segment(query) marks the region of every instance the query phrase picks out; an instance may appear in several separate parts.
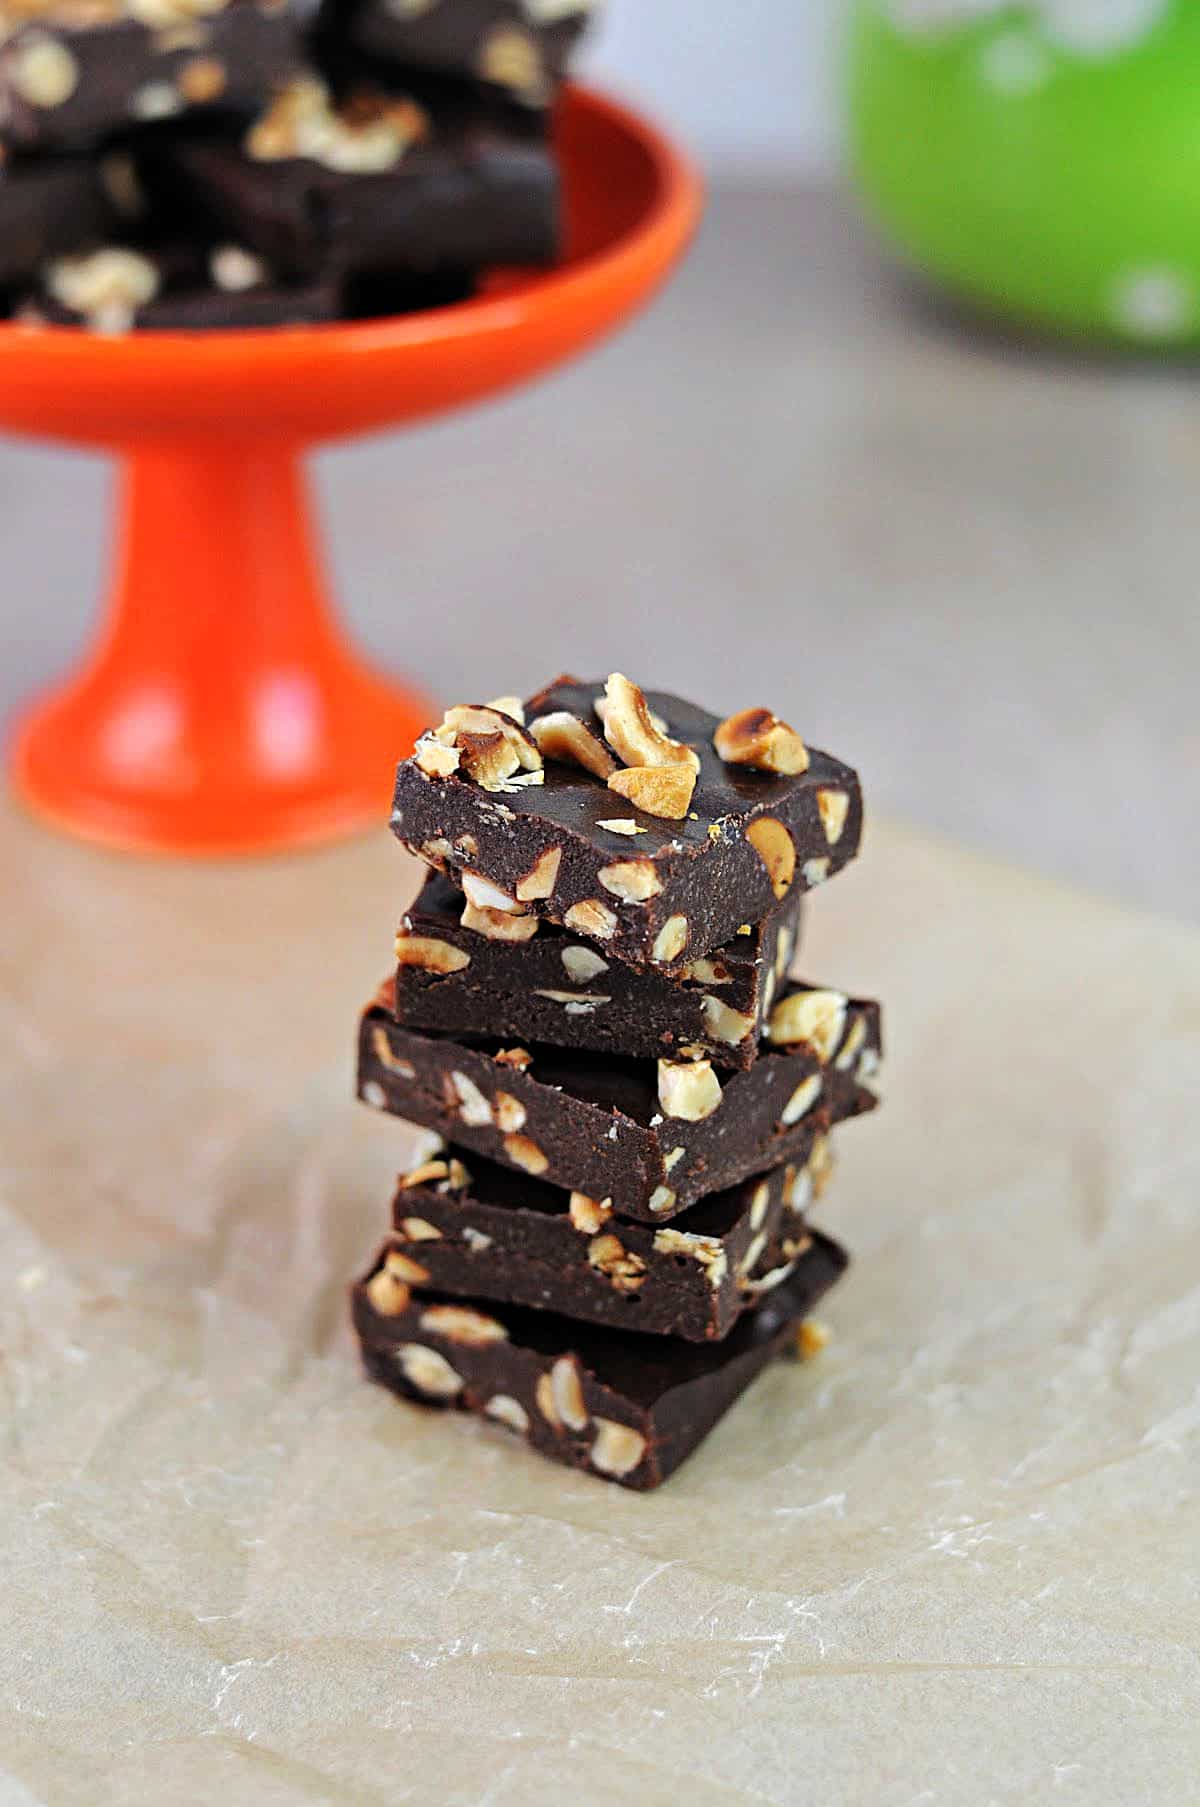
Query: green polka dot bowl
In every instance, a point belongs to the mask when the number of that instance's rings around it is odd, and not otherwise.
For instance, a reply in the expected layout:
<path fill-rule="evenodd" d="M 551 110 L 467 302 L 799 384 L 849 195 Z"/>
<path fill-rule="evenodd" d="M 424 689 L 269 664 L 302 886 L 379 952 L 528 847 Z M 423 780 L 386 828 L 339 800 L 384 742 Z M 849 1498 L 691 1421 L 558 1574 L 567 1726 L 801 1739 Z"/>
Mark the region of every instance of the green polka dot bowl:
<path fill-rule="evenodd" d="M 1167 347 L 1200 345 L 1200 0 L 859 0 L 849 25 L 849 136 L 852 165 L 864 202 L 894 246 L 932 280 L 972 303 L 1037 326 L 1091 339 Z"/>

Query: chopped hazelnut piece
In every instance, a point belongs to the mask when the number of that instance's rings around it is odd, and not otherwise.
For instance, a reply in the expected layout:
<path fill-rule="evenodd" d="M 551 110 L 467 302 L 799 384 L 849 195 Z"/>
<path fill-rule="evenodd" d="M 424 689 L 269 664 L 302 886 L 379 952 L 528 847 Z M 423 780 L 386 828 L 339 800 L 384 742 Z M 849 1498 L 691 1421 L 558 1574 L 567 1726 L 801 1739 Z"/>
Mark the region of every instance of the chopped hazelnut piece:
<path fill-rule="evenodd" d="M 544 1418 L 554 1429 L 561 1431 L 563 1427 L 554 1398 L 550 1373 L 544 1373 L 539 1376 L 535 1390 L 535 1397 L 538 1408 Z"/>
<path fill-rule="evenodd" d="M 493 1122 L 492 1106 L 476 1084 L 468 1075 L 456 1070 L 449 1075 L 449 1085 L 458 1102 L 460 1116 L 465 1124 L 471 1127 L 482 1127 Z"/>
<path fill-rule="evenodd" d="M 809 756 L 803 740 L 793 729 L 765 708 L 751 708 L 729 717 L 717 728 L 712 742 L 720 758 L 727 763 L 748 766 L 775 774 L 793 776 L 808 770 Z"/>
<path fill-rule="evenodd" d="M 406 1241 L 413 1242 L 443 1240 L 442 1230 L 421 1217 L 405 1217 L 401 1222 L 401 1231 Z M 407 1187 L 412 1181 L 407 1176 L 402 1183 Z"/>
<path fill-rule="evenodd" d="M 418 743 L 414 755 L 414 762 L 418 769 L 431 778 L 442 778 L 450 776 L 458 770 L 461 760 L 461 753 L 457 747 L 447 746 L 433 737 L 423 737 Z"/>
<path fill-rule="evenodd" d="M 608 963 L 591 948 L 572 945 L 562 949 L 561 960 L 568 976 L 574 984 L 583 984 L 609 970 Z"/>
<path fill-rule="evenodd" d="M 516 24 L 499 24 L 489 33 L 478 52 L 478 76 L 485 82 L 506 88 L 532 99 L 541 99 L 546 85 L 546 73 L 540 49 L 535 38 Z"/>
<path fill-rule="evenodd" d="M 636 1293 L 644 1283 L 646 1272 L 645 1260 L 626 1249 L 617 1236 L 607 1233 L 595 1237 L 588 1246 L 588 1263 L 608 1279 L 615 1290 L 625 1295 Z"/>
<path fill-rule="evenodd" d="M 603 781 L 617 769 L 617 763 L 608 749 L 583 720 L 567 711 L 556 711 L 535 719 L 530 725 L 530 732 L 544 758 L 562 763 L 576 764 Z"/>
<path fill-rule="evenodd" d="M 847 1072 L 852 1069 L 866 1038 L 866 1025 L 862 1016 L 856 1016 L 835 1063 L 838 1072 Z"/>
<path fill-rule="evenodd" d="M 519 1131 L 525 1123 L 527 1115 L 526 1108 L 522 1102 L 509 1093 L 502 1090 L 496 1093 L 494 1101 L 494 1116 L 497 1127 L 502 1131 L 508 1133 Z"/>
<path fill-rule="evenodd" d="M 457 736 L 463 732 L 483 737 L 498 732 L 513 747 L 522 769 L 528 772 L 542 769 L 542 756 L 532 738 L 519 721 L 492 705 L 460 705 L 451 706 L 444 714 L 442 728 L 452 730 Z"/>
<path fill-rule="evenodd" d="M 371 1041 L 375 1057 L 384 1068 L 408 1080 L 415 1079 L 415 1069 L 411 1062 L 394 1054 L 382 1026 L 376 1025 L 372 1032 Z M 386 995 L 383 1002 L 387 1006 Z"/>
<path fill-rule="evenodd" d="M 516 748 L 497 731 L 485 734 L 476 734 L 461 729 L 457 735 L 455 745 L 460 754 L 463 770 L 484 789 L 491 791 L 502 790 L 521 768 Z"/>
<path fill-rule="evenodd" d="M 684 765 L 630 766 L 614 773 L 608 780 L 608 788 L 622 796 L 645 813 L 667 820 L 681 820 L 686 817 L 696 781 L 695 771 Z"/>
<path fill-rule="evenodd" d="M 440 938 L 412 935 L 403 932 L 396 937 L 394 946 L 397 963 L 402 966 L 416 968 L 438 974 L 447 975 L 463 970 L 470 964 L 470 955 Z"/>
<path fill-rule="evenodd" d="M 795 991 L 780 1001 L 772 1011 L 767 1028 L 768 1039 L 777 1046 L 805 1045 L 811 1047 L 823 1064 L 828 1064 L 841 1042 L 848 1005 L 846 995 L 830 990 Z"/>
<path fill-rule="evenodd" d="M 733 1010 L 718 998 L 705 995 L 700 1003 L 706 1030 L 710 1037 L 727 1045 L 737 1045 L 749 1038 L 755 1028 L 754 1019 L 747 1014 Z"/>
<path fill-rule="evenodd" d="M 621 673 L 612 673 L 606 683 L 604 722 L 605 737 L 627 767 L 654 767 L 681 763 L 691 767 L 693 773 L 698 770 L 699 760 L 693 748 L 669 737 L 654 723 L 643 691 Z"/>
<path fill-rule="evenodd" d="M 849 797 L 845 791 L 822 788 L 816 792 L 818 809 L 828 843 L 835 846 L 843 834 L 849 810 Z"/>
<path fill-rule="evenodd" d="M 529 1428 L 529 1417 L 524 1407 L 514 1397 L 504 1394 L 495 1394 L 486 1404 L 484 1410 L 486 1415 L 517 1433 L 526 1433 Z"/>
<path fill-rule="evenodd" d="M 394 1249 L 390 1249 L 385 1258 L 385 1270 L 395 1278 L 409 1285 L 421 1285 L 429 1281 L 430 1277 L 429 1271 L 420 1263 Z"/>
<path fill-rule="evenodd" d="M 510 1161 L 532 1175 L 536 1176 L 545 1172 L 549 1166 L 549 1160 L 533 1140 L 521 1134 L 506 1134 L 503 1140 L 504 1149 Z"/>
<path fill-rule="evenodd" d="M 524 905 L 482 874 L 464 868 L 461 877 L 462 890 L 470 902 L 479 909 L 494 910 L 516 915 L 526 915 Z"/>
<path fill-rule="evenodd" d="M 630 1426 L 604 1418 L 596 1418 L 597 1432 L 591 1448 L 591 1465 L 603 1474 L 615 1477 L 623 1477 L 634 1471 L 642 1460 L 646 1449 L 646 1438 Z"/>
<path fill-rule="evenodd" d="M 658 1064 L 658 1100 L 665 1116 L 696 1123 L 710 1116 L 719 1108 L 722 1096 L 721 1086 L 709 1061 L 679 1062 L 660 1060 Z"/>
<path fill-rule="evenodd" d="M 726 1252 L 720 1240 L 710 1236 L 668 1228 L 655 1231 L 654 1248 L 663 1254 L 684 1256 L 697 1261 L 705 1270 L 709 1284 L 716 1291 L 726 1277 L 728 1266 Z"/>
<path fill-rule="evenodd" d="M 508 1340 L 507 1331 L 496 1319 L 468 1307 L 449 1305 L 430 1306 L 421 1313 L 420 1328 L 465 1346 L 482 1347 L 494 1343 Z"/>
<path fill-rule="evenodd" d="M 827 1135 L 822 1135 L 814 1146 L 808 1163 L 807 1170 L 811 1180 L 814 1198 L 819 1200 L 824 1193 L 833 1175 L 835 1164 L 831 1141 Z"/>
<path fill-rule="evenodd" d="M 569 1216 L 573 1227 L 582 1234 L 596 1235 L 612 1215 L 612 1200 L 597 1201 L 580 1192 L 571 1192 L 569 1204 Z"/>
<path fill-rule="evenodd" d="M 582 1431 L 587 1427 L 588 1417 L 578 1368 L 573 1357 L 564 1356 L 558 1358 L 553 1364 L 550 1375 L 551 1395 L 558 1418 L 571 1430 Z"/>
<path fill-rule="evenodd" d="M 464 1383 L 462 1378 L 441 1353 L 422 1345 L 409 1343 L 400 1346 L 396 1351 L 396 1358 L 405 1377 L 416 1390 L 430 1397 L 446 1399 L 455 1397 L 461 1390 Z"/>
<path fill-rule="evenodd" d="M 517 883 L 516 894 L 518 900 L 524 902 L 551 898 L 554 889 L 562 857 L 561 848 L 551 847 L 543 851 L 530 869 Z"/>
<path fill-rule="evenodd" d="M 407 1309 L 410 1299 L 410 1290 L 399 1278 L 384 1267 L 373 1275 L 366 1285 L 365 1291 L 373 1309 L 381 1316 L 398 1316 Z"/>
<path fill-rule="evenodd" d="M 623 901 L 635 904 L 645 902 L 662 891 L 662 883 L 653 862 L 644 858 L 614 863 L 601 869 L 598 874 L 600 882 L 606 889 Z"/>
<path fill-rule="evenodd" d="M 683 914 L 674 914 L 663 924 L 652 947 L 651 956 L 653 962 L 659 964 L 669 963 L 685 949 L 690 933 L 688 919 Z"/>
<path fill-rule="evenodd" d="M 400 1176 L 400 1186 L 405 1189 L 413 1189 L 433 1184 L 449 1177 L 449 1167 L 447 1161 L 440 1159 L 430 1159 Z"/>
<path fill-rule="evenodd" d="M 812 1318 L 805 1318 L 796 1330 L 796 1353 L 801 1360 L 812 1359 L 827 1347 L 831 1339 L 831 1332 L 822 1321 Z"/>
<path fill-rule="evenodd" d="M 813 1073 L 798 1084 L 784 1108 L 780 1120 L 783 1125 L 790 1127 L 800 1120 L 817 1102 L 821 1095 L 823 1087 L 823 1081 L 821 1073 Z"/>
<path fill-rule="evenodd" d="M 460 919 L 462 926 L 490 940 L 521 943 L 529 942 L 537 933 L 541 924 L 536 916 L 516 915 L 508 911 L 478 906 L 467 900 Z"/>
<path fill-rule="evenodd" d="M 776 817 L 762 816 L 751 822 L 746 831 L 747 839 L 766 867 L 775 896 L 780 899 L 787 895 L 795 876 L 796 858 L 795 845 L 787 828 Z"/>
<path fill-rule="evenodd" d="M 565 927 L 605 940 L 610 939 L 614 933 L 617 925 L 617 918 L 614 912 L 597 899 L 588 899 L 571 906 L 566 912 L 564 918 Z"/>
<path fill-rule="evenodd" d="M 73 94 L 79 83 L 81 71 L 77 59 L 59 39 L 42 32 L 31 32 L 17 48 L 10 76 L 13 86 L 30 104 L 44 110 L 51 110 L 60 106 Z M 19 20 L 22 12 L 17 8 L 14 17 Z"/>

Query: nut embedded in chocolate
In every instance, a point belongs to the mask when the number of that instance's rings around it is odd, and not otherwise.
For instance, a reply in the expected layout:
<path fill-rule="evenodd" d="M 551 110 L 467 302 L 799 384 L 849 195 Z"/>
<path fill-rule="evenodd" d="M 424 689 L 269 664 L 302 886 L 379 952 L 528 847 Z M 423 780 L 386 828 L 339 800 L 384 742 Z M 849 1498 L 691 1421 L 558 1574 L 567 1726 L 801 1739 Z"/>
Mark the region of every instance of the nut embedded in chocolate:
<path fill-rule="evenodd" d="M 468 900 L 464 906 L 460 920 L 463 927 L 492 941 L 514 942 L 523 944 L 534 938 L 540 927 L 540 919 L 535 916 L 518 915 L 509 911 L 478 905 Z"/>
<path fill-rule="evenodd" d="M 411 967 L 431 973 L 448 975 L 465 970 L 470 964 L 470 955 L 463 950 L 439 938 L 409 934 L 402 931 L 396 938 L 394 950 L 397 964 L 402 967 Z"/>
<path fill-rule="evenodd" d="M 850 1012 L 867 1020 L 866 1038 L 851 1070 L 822 1064 L 811 1047 L 775 1048 L 768 1042 L 752 1065 L 717 1077 L 708 1059 L 692 1062 L 585 1056 L 541 1044 L 528 1071 L 495 1062 L 504 1045 L 482 1036 L 461 1043 L 444 1034 L 423 1035 L 396 1021 L 385 1004 L 371 1003 L 360 1029 L 359 1093 L 376 1086 L 388 1111 L 426 1127 L 451 1142 L 590 1198 L 615 1200 L 621 1216 L 647 1221 L 678 1215 L 707 1193 L 794 1158 L 818 1118 L 839 1120 L 874 1109 L 875 1092 L 857 1081 L 862 1062 L 880 1040 L 878 1007 L 852 999 Z M 526 1119 L 519 1132 L 502 1130 L 496 1117 L 499 1092 L 511 1095 L 526 1109 Z M 813 1105 L 794 1126 L 780 1121 L 798 1087 L 812 1078 Z"/>
<path fill-rule="evenodd" d="M 425 1405 L 457 1407 L 493 1419 L 526 1437 L 535 1450 L 570 1466 L 639 1489 L 655 1488 L 681 1463 L 770 1360 L 794 1342 L 799 1324 L 844 1270 L 847 1258 L 830 1240 L 816 1235 L 787 1280 L 766 1293 L 723 1340 L 687 1343 L 673 1337 L 641 1336 L 575 1323 L 550 1311 L 525 1312 L 498 1305 L 494 1314 L 506 1337 L 476 1345 L 454 1341 L 421 1322 L 426 1312 L 460 1304 L 438 1292 L 414 1293 L 404 1313 L 387 1316 L 373 1310 L 368 1281 L 354 1290 L 354 1316 L 367 1370 L 373 1378 Z"/>
<path fill-rule="evenodd" d="M 658 1096 L 664 1115 L 690 1122 L 702 1121 L 719 1108 L 722 1098 L 722 1088 L 708 1060 L 681 1063 L 659 1060 L 658 1065 Z"/>
<path fill-rule="evenodd" d="M 770 1041 L 779 1047 L 804 1044 L 811 1047 L 824 1065 L 831 1060 L 842 1039 L 849 1002 L 844 994 L 831 990 L 812 989 L 793 991 L 773 1009 L 767 1031 Z"/>
<path fill-rule="evenodd" d="M 796 864 L 795 845 L 787 828 L 777 818 L 762 816 L 752 821 L 746 831 L 747 839 L 761 858 L 767 870 L 774 893 L 779 900 L 786 896 L 794 879 Z"/>
<path fill-rule="evenodd" d="M 773 998 L 775 964 L 790 953 L 802 904 L 798 894 L 758 925 L 750 937 L 737 937 L 712 955 L 672 967 L 662 965 L 658 956 L 673 958 L 684 948 L 688 930 L 686 919 L 670 920 L 648 966 L 633 967 L 538 916 L 478 911 L 442 874 L 431 875 L 405 917 L 405 933 L 448 943 L 469 956 L 463 970 L 450 976 L 409 964 L 396 972 L 393 1013 L 410 1027 L 466 1035 L 495 1035 L 601 1052 L 656 1057 L 691 1048 L 721 1068 L 748 1068 L 755 1062 Z"/>

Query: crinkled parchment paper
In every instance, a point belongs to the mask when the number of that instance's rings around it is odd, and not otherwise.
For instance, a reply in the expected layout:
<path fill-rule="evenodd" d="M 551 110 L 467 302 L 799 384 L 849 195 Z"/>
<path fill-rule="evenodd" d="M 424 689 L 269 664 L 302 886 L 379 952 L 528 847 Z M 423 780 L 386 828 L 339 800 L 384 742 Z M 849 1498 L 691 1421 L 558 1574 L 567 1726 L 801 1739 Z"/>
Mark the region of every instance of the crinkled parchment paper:
<path fill-rule="evenodd" d="M 770 1372 L 663 1493 L 641 1498 L 536 1461 L 500 1429 L 406 1409 L 361 1380 L 345 1323 L 344 1288 L 378 1241 L 406 1133 L 350 1103 L 354 1009 L 387 967 L 391 933 L 415 875 L 387 838 L 312 857 L 214 870 L 118 860 L 55 840 L 0 813 L 3 972 L 0 984 L 0 1415 L 0 1802 L 6 1807 L 488 1803 L 495 1807 L 778 1804 L 1194 1803 L 1200 1796 L 1200 943 L 1192 936 L 897 831 L 875 830 L 862 864 L 815 901 L 806 974 L 887 1000 L 891 1048 L 888 1109 L 843 1134 L 840 1177 L 821 1210 L 859 1259 L 826 1311 L 836 1338 L 820 1363 Z"/>

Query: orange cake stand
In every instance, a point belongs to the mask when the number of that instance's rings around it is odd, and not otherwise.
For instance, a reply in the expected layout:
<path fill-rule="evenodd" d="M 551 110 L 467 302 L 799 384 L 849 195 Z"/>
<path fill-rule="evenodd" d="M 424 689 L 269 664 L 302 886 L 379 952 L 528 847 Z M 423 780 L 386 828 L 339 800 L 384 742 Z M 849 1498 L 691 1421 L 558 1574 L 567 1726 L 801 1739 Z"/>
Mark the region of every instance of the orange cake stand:
<path fill-rule="evenodd" d="M 0 427 L 117 451 L 124 459 L 117 560 L 106 625 L 81 673 L 18 722 L 12 761 L 17 792 L 34 811 L 73 833 L 117 847 L 187 854 L 254 853 L 324 840 L 385 819 L 392 769 L 430 717 L 424 698 L 370 670 L 345 643 L 322 582 L 300 458 L 309 445 L 425 418 L 519 383 L 578 352 L 645 302 L 683 252 L 700 215 L 700 185 L 689 163 L 647 123 L 609 101 L 575 88 L 562 102 L 557 130 L 567 188 L 568 256 L 553 273 L 499 282 L 480 298 L 446 309 L 375 322 L 206 334 L 148 333 L 107 340 L 79 330 L 0 326 Z"/>

